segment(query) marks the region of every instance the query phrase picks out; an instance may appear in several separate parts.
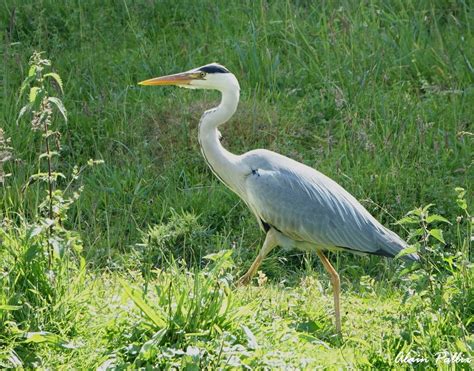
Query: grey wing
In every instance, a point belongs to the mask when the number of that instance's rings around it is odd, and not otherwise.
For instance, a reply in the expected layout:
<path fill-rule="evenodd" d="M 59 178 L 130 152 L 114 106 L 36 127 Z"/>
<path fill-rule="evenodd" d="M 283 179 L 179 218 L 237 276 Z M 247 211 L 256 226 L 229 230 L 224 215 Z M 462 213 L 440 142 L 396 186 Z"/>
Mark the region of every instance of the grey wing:
<path fill-rule="evenodd" d="M 394 256 L 406 246 L 405 242 L 394 233 L 381 225 L 357 200 L 340 186 L 329 178 L 311 168 L 302 165 L 294 171 L 290 169 L 273 169 L 269 170 L 259 169 L 247 177 L 246 181 L 248 202 L 258 217 L 268 224 L 273 226 L 287 236 L 294 240 L 308 242 L 321 247 L 340 247 L 361 252 L 390 256 Z"/>

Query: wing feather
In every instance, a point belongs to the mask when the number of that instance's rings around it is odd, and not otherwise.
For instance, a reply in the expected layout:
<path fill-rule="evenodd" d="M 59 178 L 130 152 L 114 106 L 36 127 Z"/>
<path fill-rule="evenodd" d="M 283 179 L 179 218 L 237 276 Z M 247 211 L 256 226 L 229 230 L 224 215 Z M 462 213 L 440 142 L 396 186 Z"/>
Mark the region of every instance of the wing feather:
<path fill-rule="evenodd" d="M 338 184 L 318 171 L 285 157 L 269 151 L 259 150 L 250 153 L 246 160 L 248 165 L 254 170 L 246 177 L 247 202 L 254 212 L 265 222 L 273 226 L 292 239 L 312 243 L 324 247 L 340 247 L 362 252 L 382 255 L 393 256 L 406 247 L 406 243 L 394 233 L 383 226 L 351 195 Z"/>

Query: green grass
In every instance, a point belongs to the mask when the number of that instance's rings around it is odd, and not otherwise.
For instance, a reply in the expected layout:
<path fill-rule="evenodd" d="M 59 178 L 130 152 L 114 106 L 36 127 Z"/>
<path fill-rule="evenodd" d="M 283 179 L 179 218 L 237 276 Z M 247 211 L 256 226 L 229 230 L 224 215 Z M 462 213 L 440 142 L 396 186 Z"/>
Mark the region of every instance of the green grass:
<path fill-rule="evenodd" d="M 5 0 L 0 7 L 3 44 L 0 126 L 11 140 L 14 158 L 2 166 L 11 175 L 0 189 L 1 247 L 0 305 L 10 305 L 17 309 L 0 309 L 0 365 L 94 368 L 101 364 L 138 367 L 150 364 L 184 367 L 294 367 L 311 369 L 319 365 L 361 368 L 392 368 L 398 353 L 411 351 L 429 358 L 431 368 L 436 366 L 436 353 L 443 350 L 473 355 L 473 313 L 471 225 L 456 199 L 455 187 L 465 187 L 467 204 L 472 206 L 474 87 L 474 9 L 468 1 L 250 1 L 232 2 L 118 1 L 58 2 L 47 0 L 33 2 Z M 202 112 L 217 102 L 218 93 L 138 87 L 137 81 L 198 66 L 215 61 L 226 65 L 241 83 L 241 102 L 234 118 L 223 129 L 225 145 L 238 154 L 258 147 L 274 150 L 320 170 L 344 186 L 378 219 L 406 239 L 409 231 L 394 222 L 414 208 L 432 203 L 431 212 L 445 216 L 453 225 L 442 224 L 446 245 L 430 240 L 427 253 L 440 270 L 403 274 L 403 262 L 333 253 L 330 257 L 342 277 L 343 340 L 336 338 L 332 324 L 332 296 L 328 279 L 316 258 L 296 251 L 275 251 L 261 266 L 269 280 L 248 289 L 235 289 L 231 283 L 247 269 L 264 239 L 247 207 L 215 178 L 200 155 L 196 126 Z M 45 244 L 44 234 L 30 239 L 28 229 L 38 218 L 38 206 L 45 192 L 39 185 L 21 191 L 29 176 L 37 171 L 42 136 L 31 130 L 27 119 L 15 124 L 22 102 L 17 95 L 28 70 L 28 60 L 34 50 L 43 51 L 63 80 L 68 123 L 56 119 L 54 128 L 61 132 L 62 154 L 55 166 L 66 175 L 92 158 L 105 161 L 83 172 L 76 186 L 85 186 L 80 198 L 71 207 L 64 227 L 79 234 L 74 252 L 57 263 L 58 280 L 52 280 L 40 251 Z M 165 310 L 166 327 L 154 325 L 127 294 L 122 283 L 143 292 L 149 306 L 159 313 L 181 301 L 186 311 L 194 305 L 193 284 L 222 285 L 216 304 L 230 300 L 229 319 L 216 320 L 218 329 L 206 332 L 211 313 L 203 312 L 201 322 L 187 323 Z M 231 248 L 233 257 L 226 268 L 217 272 L 204 256 Z M 42 331 L 55 335 L 35 342 L 23 334 Z M 169 289 L 170 275 L 174 274 L 176 287 Z M 202 294 L 213 296 L 213 286 Z"/>

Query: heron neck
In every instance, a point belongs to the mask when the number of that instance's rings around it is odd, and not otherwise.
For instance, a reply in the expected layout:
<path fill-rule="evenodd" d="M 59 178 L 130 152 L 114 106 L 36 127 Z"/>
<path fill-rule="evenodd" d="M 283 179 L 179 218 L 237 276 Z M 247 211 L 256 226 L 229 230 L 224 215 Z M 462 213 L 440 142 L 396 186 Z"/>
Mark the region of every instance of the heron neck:
<path fill-rule="evenodd" d="M 216 108 L 206 111 L 201 118 L 199 126 L 199 141 L 203 155 L 210 168 L 219 179 L 232 190 L 238 194 L 240 193 L 239 178 L 239 174 L 242 172 L 239 165 L 239 156 L 231 153 L 224 148 L 220 141 L 220 135 L 218 127 L 228 121 L 236 111 L 239 100 L 239 88 L 221 91 L 222 97 L 220 104 Z"/>

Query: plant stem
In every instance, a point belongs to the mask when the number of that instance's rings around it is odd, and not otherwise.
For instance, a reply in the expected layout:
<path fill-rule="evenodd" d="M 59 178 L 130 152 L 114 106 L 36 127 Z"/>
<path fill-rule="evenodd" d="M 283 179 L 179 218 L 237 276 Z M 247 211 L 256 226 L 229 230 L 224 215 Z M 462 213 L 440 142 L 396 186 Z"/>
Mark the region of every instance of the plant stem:
<path fill-rule="evenodd" d="M 52 187 L 51 164 L 50 150 L 49 143 L 48 122 L 48 118 L 44 121 L 45 139 L 45 143 L 47 156 L 48 176 L 48 183 L 49 205 L 49 218 L 53 221 L 53 205 L 52 194 L 53 192 Z M 52 246 L 49 240 L 50 236 L 51 236 L 52 232 L 53 225 L 51 224 L 48 228 L 48 262 L 49 268 L 51 268 L 53 251 L 52 250 Z"/>

